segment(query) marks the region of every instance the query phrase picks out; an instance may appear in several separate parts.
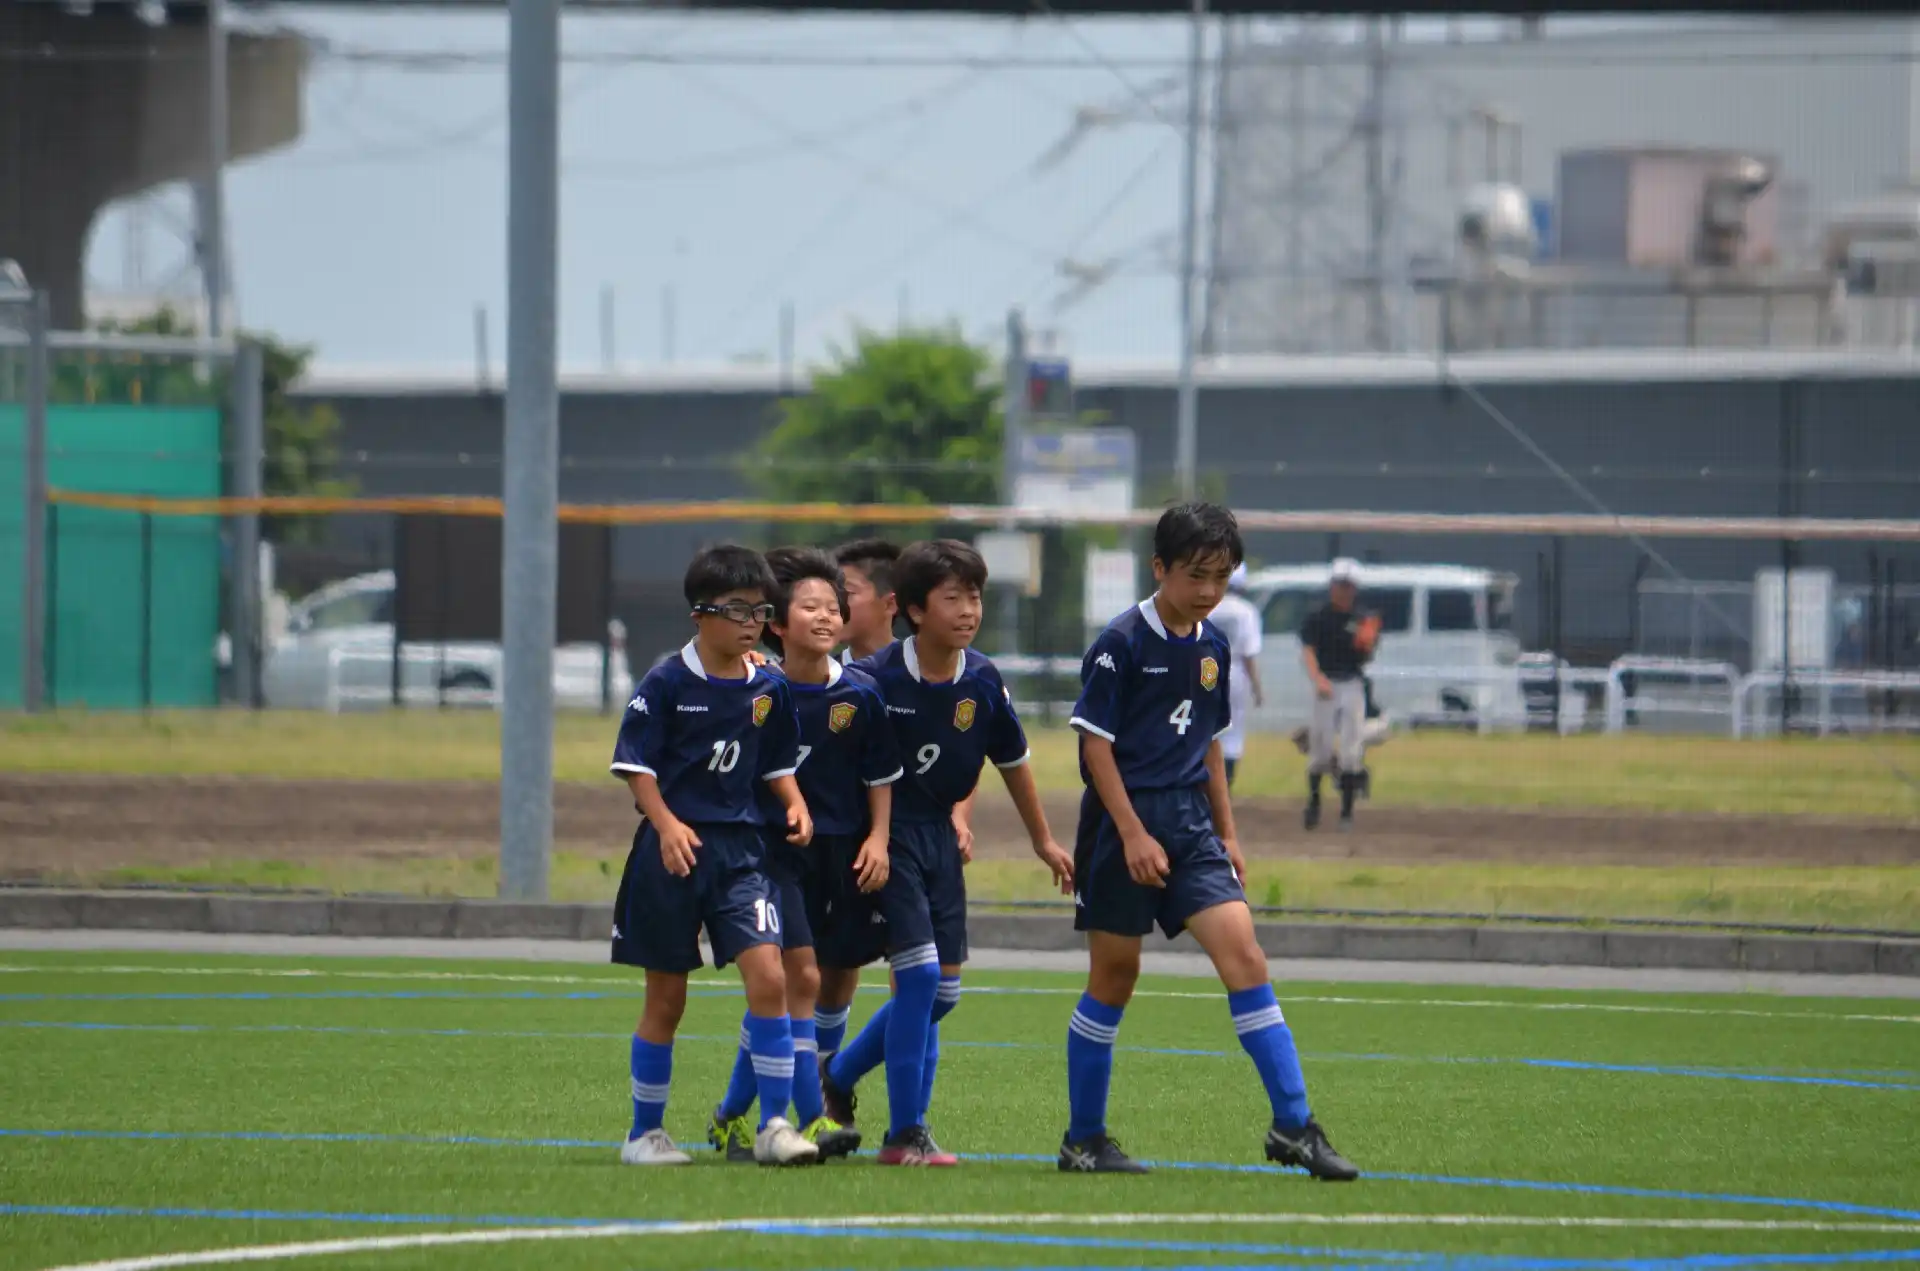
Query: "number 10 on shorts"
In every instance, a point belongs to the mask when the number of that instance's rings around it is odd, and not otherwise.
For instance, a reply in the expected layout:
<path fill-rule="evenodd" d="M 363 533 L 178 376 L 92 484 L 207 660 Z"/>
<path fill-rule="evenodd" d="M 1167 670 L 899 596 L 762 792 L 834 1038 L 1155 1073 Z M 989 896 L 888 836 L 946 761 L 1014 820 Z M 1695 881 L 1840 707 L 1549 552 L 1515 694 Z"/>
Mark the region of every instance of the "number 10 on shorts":
<path fill-rule="evenodd" d="M 776 902 L 766 898 L 759 898 L 754 901 L 754 907 L 757 932 L 779 935 L 780 931 Z"/>

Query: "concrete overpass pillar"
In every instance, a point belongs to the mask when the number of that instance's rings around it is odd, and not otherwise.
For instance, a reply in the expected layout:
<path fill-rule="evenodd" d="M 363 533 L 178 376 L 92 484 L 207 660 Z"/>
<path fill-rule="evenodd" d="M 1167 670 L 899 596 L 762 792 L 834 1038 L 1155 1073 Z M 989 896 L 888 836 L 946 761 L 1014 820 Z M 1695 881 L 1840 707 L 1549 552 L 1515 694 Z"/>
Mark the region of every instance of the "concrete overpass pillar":
<path fill-rule="evenodd" d="M 52 322 L 57 329 L 78 329 L 85 324 L 84 262 L 91 227 L 103 206 L 159 185 L 199 177 L 209 164 L 206 38 L 195 12 L 174 7 L 167 26 L 149 27 L 124 6 L 97 3 L 85 16 L 32 0 L 0 0 L 0 127 L 0 256 L 17 259 L 34 287 L 50 292 Z M 306 49 L 298 34 L 235 35 L 229 39 L 229 156 L 236 161 L 286 146 L 300 136 Z"/>

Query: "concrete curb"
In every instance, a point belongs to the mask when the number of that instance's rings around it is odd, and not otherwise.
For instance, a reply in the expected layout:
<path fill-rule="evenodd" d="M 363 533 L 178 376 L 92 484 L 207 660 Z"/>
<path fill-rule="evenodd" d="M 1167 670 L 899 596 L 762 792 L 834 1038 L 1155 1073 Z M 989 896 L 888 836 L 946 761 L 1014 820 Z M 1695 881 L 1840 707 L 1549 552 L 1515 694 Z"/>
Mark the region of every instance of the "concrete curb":
<path fill-rule="evenodd" d="M 1306 923 L 1260 923 L 1259 939 L 1269 957 L 1674 969 L 1920 977 L 1920 940 L 1473 926 Z M 608 905 L 525 903 L 469 899 L 289 898 L 0 888 L 0 928 L 176 931 L 205 933 L 461 939 L 498 938 L 604 940 L 610 934 Z M 1061 952 L 1082 947 L 1082 940 L 1063 915 L 975 911 L 970 918 L 970 940 L 979 948 Z M 1150 941 L 1150 947 L 1198 953 L 1190 936 L 1168 942 Z"/>

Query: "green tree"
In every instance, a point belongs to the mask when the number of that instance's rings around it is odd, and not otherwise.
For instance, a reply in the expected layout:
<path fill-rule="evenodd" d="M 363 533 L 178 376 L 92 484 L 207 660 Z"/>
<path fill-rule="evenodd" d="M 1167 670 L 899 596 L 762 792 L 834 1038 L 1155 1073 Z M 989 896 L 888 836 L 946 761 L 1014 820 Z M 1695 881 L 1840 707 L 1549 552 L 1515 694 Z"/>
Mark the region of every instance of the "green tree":
<path fill-rule="evenodd" d="M 349 496 L 357 492 L 357 482 L 337 474 L 339 418 L 331 406 L 298 404 L 289 393 L 312 359 L 312 347 L 291 345 L 254 332 L 263 350 L 264 471 L 263 490 L 269 496 Z M 213 405 L 225 409 L 229 402 L 230 367 L 219 363 L 211 376 L 203 376 L 191 360 L 118 354 L 86 353 L 63 356 L 56 364 L 51 379 L 51 401 L 70 404 Z M 169 307 L 128 325 L 106 320 L 95 327 L 101 332 L 191 337 L 195 327 Z M 262 532 L 271 540 L 284 543 L 309 542 L 318 536 L 319 524 L 311 517 L 271 517 L 263 519 Z"/>
<path fill-rule="evenodd" d="M 1004 437 L 998 385 L 991 356 L 951 327 L 882 333 L 856 329 L 852 348 L 835 348 L 830 365 L 814 373 L 810 392 L 781 401 L 778 421 L 749 465 L 754 484 L 768 497 L 783 502 L 824 502 L 914 505 L 993 502 L 997 498 Z"/>

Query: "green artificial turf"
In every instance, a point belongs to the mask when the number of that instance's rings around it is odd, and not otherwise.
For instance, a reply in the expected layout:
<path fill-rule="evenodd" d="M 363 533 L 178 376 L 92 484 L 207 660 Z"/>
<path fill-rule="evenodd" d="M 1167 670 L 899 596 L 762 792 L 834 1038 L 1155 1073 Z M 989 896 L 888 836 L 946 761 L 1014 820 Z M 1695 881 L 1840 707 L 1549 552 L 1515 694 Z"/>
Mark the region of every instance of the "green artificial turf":
<path fill-rule="evenodd" d="M 1763 1253 L 1806 1255 L 1811 1266 L 1870 1251 L 1881 1265 L 1920 1265 L 1920 1003 L 1305 984 L 1280 986 L 1320 1116 L 1341 1148 L 1376 1176 L 1342 1188 L 1255 1166 L 1269 1110 L 1216 987 L 1202 980 L 1148 979 L 1123 1023 L 1111 1128 L 1137 1156 L 1218 1168 L 1162 1168 L 1149 1178 L 1062 1177 L 1051 1162 L 1065 1119 L 1063 1037 L 1079 984 L 1073 977 L 982 973 L 947 1024 L 933 1122 L 942 1144 L 975 1157 L 951 1172 L 880 1170 L 870 1153 L 809 1171 L 727 1166 L 707 1154 L 682 1171 L 623 1168 L 614 1148 L 628 1125 L 627 1037 L 641 1002 L 638 977 L 593 965 L 0 954 L 0 1267 L 31 1269 L 179 1251 L 315 1240 L 365 1240 L 587 1220 L 637 1222 L 803 1219 L 824 1224 L 807 1232 L 704 1231 L 331 1254 L 296 1264 L 329 1268 L 909 1268 L 1409 1266 L 1547 1271 L 1551 1260 L 1665 1269 L 1682 1256 L 1727 1255 L 1713 1266 L 1744 1266 Z M 695 1143 L 731 1060 L 742 999 L 723 976 L 697 984 L 678 1045 L 668 1129 Z M 1731 1201 L 1732 1194 L 1897 1210 L 1895 1215 Z M 879 1073 L 864 1087 L 863 1128 L 882 1129 L 885 1083 Z M 1601 1192 L 1497 1186 L 1494 1180 L 1599 1186 Z M 832 1226 L 852 1217 L 909 1216 L 902 1226 Z M 856 1008 L 856 1025 L 882 998 L 869 990 Z"/>

